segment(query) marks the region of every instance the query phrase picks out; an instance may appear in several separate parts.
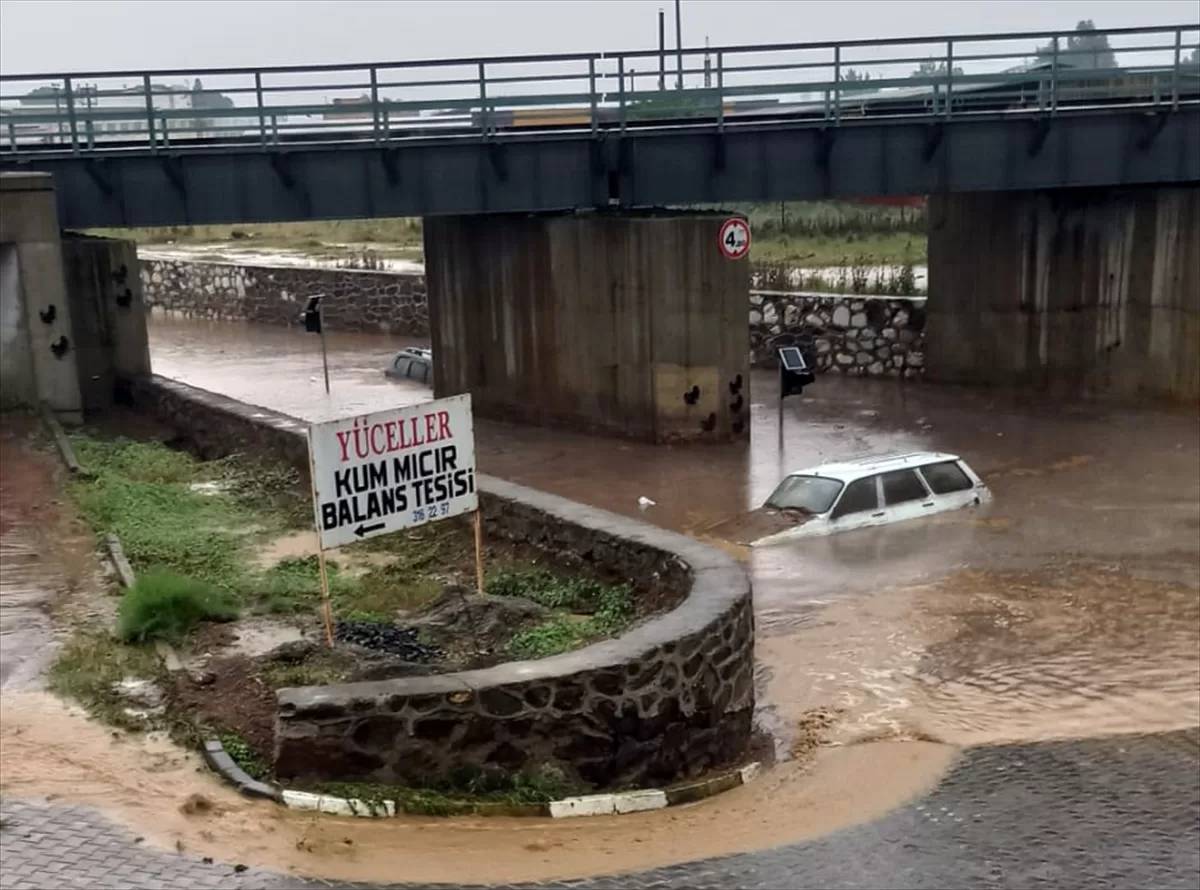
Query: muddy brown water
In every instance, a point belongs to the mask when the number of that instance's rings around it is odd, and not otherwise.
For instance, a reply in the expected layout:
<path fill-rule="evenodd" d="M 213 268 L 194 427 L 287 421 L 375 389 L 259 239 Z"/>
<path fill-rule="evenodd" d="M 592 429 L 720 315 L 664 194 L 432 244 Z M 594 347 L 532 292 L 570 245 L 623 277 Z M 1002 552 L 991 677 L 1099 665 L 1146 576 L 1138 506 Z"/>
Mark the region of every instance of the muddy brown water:
<path fill-rule="evenodd" d="M 844 711 L 834 736 L 844 741 L 898 734 L 935 738 L 958 744 L 1129 731 L 1200 724 L 1200 660 L 1196 658 L 1200 572 L 1200 428 L 1195 411 L 1153 411 L 1041 400 L 1029 394 L 825 377 L 783 406 L 781 430 L 772 374 L 755 373 L 752 380 L 751 446 L 663 447 L 486 421 L 476 424 L 480 465 L 489 473 L 710 540 L 748 563 L 754 580 L 765 719 L 785 733 L 813 708 L 836 706 Z M 317 420 L 347 407 L 377 409 L 431 397 L 428 389 L 382 377 L 387 358 L 410 341 L 366 335 L 330 337 L 331 399 L 304 383 L 320 354 L 316 338 L 294 331 L 250 325 L 206 324 L 155 318 L 150 330 L 155 369 L 188 382 L 307 419 Z M 996 494 L 991 505 L 902 524 L 750 550 L 741 544 L 748 517 L 787 471 L 853 455 L 921 448 L 963 454 Z M 265 381 L 259 352 L 270 355 L 271 377 Z M 639 496 L 657 502 L 641 510 Z"/>
<path fill-rule="evenodd" d="M 761 718 L 790 749 L 818 710 L 838 713 L 813 761 L 779 766 L 767 779 L 705 803 L 665 813 L 564 823 L 502 820 L 409 820 L 369 825 L 293 814 L 240 800 L 212 783 L 171 748 L 144 750 L 150 740 L 113 740 L 71 711 L 56 712 L 38 693 L 4 694 L 2 783 L 6 793 L 54 792 L 110 802 L 115 815 L 152 839 L 297 872 L 367 879 L 393 875 L 399 856 L 411 880 L 517 880 L 610 872 L 777 844 L 873 817 L 935 783 L 961 746 L 1178 728 L 1200 724 L 1200 430 L 1196 414 L 1056 403 L 967 389 L 826 378 L 786 404 L 780 429 L 770 374 L 753 375 L 751 447 L 658 447 L 492 422 L 477 423 L 478 457 L 483 471 L 706 539 L 746 562 L 755 584 Z M 324 395 L 317 337 L 274 328 L 153 318 L 150 343 L 156 372 L 311 421 L 429 399 L 428 389 L 382 377 L 388 358 L 411 341 L 364 335 L 330 335 L 331 399 Z M 787 471 L 850 455 L 912 449 L 961 453 L 990 484 L 996 500 L 988 506 L 899 525 L 751 550 L 721 536 L 721 530 L 759 504 Z M 219 802 L 219 811 L 199 822 L 174 813 L 179 801 L 198 788 Z M 641 510 L 639 495 L 657 503 Z M 57 751 L 69 737 L 75 751 Z"/>

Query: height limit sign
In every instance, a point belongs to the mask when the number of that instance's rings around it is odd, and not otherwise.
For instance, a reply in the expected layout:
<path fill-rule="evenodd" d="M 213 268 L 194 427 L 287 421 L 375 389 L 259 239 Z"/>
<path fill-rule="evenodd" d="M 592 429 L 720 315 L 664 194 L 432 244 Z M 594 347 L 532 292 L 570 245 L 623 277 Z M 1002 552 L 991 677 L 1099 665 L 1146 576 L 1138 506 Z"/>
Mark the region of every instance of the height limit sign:
<path fill-rule="evenodd" d="M 719 231 L 719 247 L 724 257 L 731 260 L 737 260 L 746 256 L 750 248 L 751 236 L 748 220 L 738 217 L 733 217 L 726 220 L 722 225 Z"/>
<path fill-rule="evenodd" d="M 310 425 L 309 434 L 316 524 L 322 551 L 373 537 L 476 511 L 478 504 L 471 400 L 467 394 L 369 415 Z"/>

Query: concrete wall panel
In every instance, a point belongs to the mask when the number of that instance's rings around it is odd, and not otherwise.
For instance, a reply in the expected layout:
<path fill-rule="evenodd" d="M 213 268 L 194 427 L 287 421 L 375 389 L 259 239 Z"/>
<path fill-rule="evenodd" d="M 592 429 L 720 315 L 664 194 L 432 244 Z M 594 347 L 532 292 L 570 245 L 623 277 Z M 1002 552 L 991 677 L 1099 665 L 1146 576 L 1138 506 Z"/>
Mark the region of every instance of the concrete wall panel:
<path fill-rule="evenodd" d="M 661 441 L 736 438 L 748 434 L 748 334 L 745 323 L 749 278 L 746 260 L 727 261 L 717 248 L 721 215 L 582 215 L 431 218 L 425 222 L 426 264 L 438 395 L 472 392 L 477 411 L 493 416 L 617 433 Z"/>
<path fill-rule="evenodd" d="M 1042 193 L 995 193 L 934 196 L 931 200 L 927 349 L 929 378 L 956 382 L 1031 385 L 1057 392 L 1200 401 L 1200 187 L 1129 190 L 1079 190 Z"/>

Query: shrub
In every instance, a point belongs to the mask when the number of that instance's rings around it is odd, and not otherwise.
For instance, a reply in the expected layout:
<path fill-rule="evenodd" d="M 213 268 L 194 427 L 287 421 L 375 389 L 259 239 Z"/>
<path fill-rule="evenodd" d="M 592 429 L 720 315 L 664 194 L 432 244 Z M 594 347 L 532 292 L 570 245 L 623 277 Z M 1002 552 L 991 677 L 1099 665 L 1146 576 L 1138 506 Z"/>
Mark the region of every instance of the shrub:
<path fill-rule="evenodd" d="M 135 585 L 123 594 L 119 607 L 118 634 L 125 642 L 141 642 L 157 639 L 178 639 L 198 624 L 207 621 L 230 621 L 237 617 L 237 608 L 226 596 L 204 582 L 162 569 L 155 569 L 140 577 Z"/>

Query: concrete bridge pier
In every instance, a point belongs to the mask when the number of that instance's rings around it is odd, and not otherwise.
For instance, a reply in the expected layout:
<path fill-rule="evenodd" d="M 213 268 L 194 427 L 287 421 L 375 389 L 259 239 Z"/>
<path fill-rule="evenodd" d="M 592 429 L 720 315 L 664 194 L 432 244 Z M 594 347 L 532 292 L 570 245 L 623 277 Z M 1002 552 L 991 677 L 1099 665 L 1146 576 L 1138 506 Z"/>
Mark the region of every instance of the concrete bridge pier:
<path fill-rule="evenodd" d="M 655 442 L 748 440 L 750 415 L 748 310 L 750 277 L 747 258 L 728 260 L 719 247 L 719 231 L 728 214 L 680 213 L 581 212 L 555 215 L 474 215 L 425 219 L 425 256 L 437 396 L 470 392 L 478 415 L 634 437 Z"/>
<path fill-rule="evenodd" d="M 81 422 L 85 413 L 104 410 L 112 404 L 118 381 L 149 373 L 150 365 L 147 331 L 135 245 L 131 242 L 60 233 L 52 177 L 43 173 L 0 173 L 0 408 L 48 406 L 66 422 Z"/>
<path fill-rule="evenodd" d="M 930 199 L 929 274 L 926 338 L 926 377 L 933 380 L 1032 387 L 1066 395 L 1078 394 L 1200 402 L 1200 186 L 939 195 Z"/>

